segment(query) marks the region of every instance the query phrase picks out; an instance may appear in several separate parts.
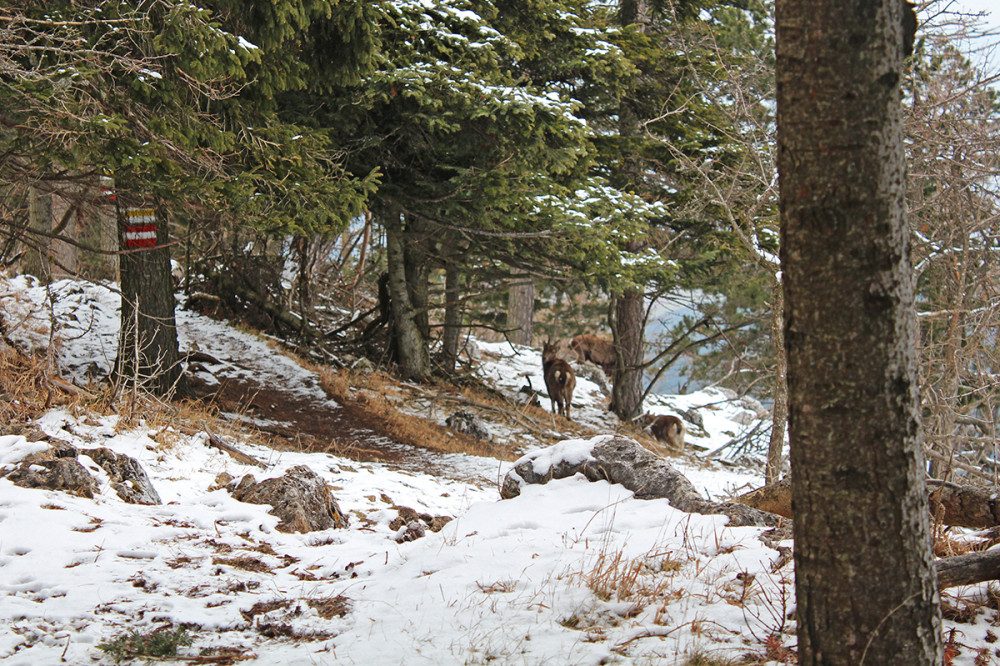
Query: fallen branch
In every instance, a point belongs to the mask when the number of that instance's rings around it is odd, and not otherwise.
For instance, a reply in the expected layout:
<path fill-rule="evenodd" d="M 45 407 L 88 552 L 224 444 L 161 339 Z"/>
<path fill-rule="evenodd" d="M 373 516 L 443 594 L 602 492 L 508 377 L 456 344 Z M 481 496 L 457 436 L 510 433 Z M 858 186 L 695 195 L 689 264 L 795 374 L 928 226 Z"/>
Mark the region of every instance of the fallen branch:
<path fill-rule="evenodd" d="M 228 454 L 237 461 L 246 464 L 254 465 L 266 469 L 268 465 L 238 450 L 224 441 L 218 436 L 213 433 L 207 426 L 202 426 L 208 436 L 210 446 L 218 449 Z"/>
<path fill-rule="evenodd" d="M 1000 525 L 1000 498 L 996 497 L 990 488 L 956 484 L 929 478 L 926 482 L 929 488 L 928 499 L 932 518 L 939 524 L 982 529 Z M 791 482 L 790 476 L 777 482 L 751 491 L 737 497 L 734 501 L 754 508 L 783 516 L 789 519 L 793 518 Z"/>
<path fill-rule="evenodd" d="M 973 584 L 981 582 L 1000 579 L 1000 549 L 995 549 L 940 559 L 936 561 L 938 588 L 943 589 L 956 586 Z"/>

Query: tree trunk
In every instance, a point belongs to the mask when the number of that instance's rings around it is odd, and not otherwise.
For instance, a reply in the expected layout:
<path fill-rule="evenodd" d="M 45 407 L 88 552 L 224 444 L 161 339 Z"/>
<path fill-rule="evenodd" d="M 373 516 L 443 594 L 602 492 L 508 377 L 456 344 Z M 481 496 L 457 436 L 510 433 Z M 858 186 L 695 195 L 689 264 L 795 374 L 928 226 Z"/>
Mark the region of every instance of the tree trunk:
<path fill-rule="evenodd" d="M 532 344 L 535 288 L 534 281 L 529 277 L 519 277 L 512 281 L 509 288 L 507 310 L 507 327 L 509 341 L 515 344 L 530 346 Z"/>
<path fill-rule="evenodd" d="M 47 234 L 52 232 L 52 195 L 44 192 L 33 186 L 28 189 L 29 214 L 29 232 L 24 236 L 28 246 L 24 256 L 23 271 L 38 278 L 44 284 L 51 282 L 51 265 L 49 257 L 51 243 L 50 236 L 32 233 L 31 229 Z"/>
<path fill-rule="evenodd" d="M 424 339 L 429 340 L 430 336 L 429 313 L 430 308 L 429 289 L 430 264 L 428 254 L 428 246 L 429 240 L 419 220 L 411 216 L 405 219 L 405 240 L 403 244 L 406 279 L 407 288 L 409 292 L 414 319 Z"/>
<path fill-rule="evenodd" d="M 902 3 L 897 0 L 862 0 L 858 2 L 778 0 L 776 17 L 780 198 L 782 225 L 781 253 L 784 285 L 794 523 L 799 663 L 804 666 L 897 664 L 937 666 L 942 660 L 940 612 L 932 559 L 920 427 L 913 284 L 903 199 L 905 170 L 901 127 Z"/>
<path fill-rule="evenodd" d="M 612 395 L 612 410 L 622 421 L 628 421 L 640 414 L 642 405 L 642 366 L 644 355 L 644 301 L 642 291 L 628 290 L 615 298 L 613 305 L 614 316 L 610 323 L 617 352 Z"/>
<path fill-rule="evenodd" d="M 784 345 L 783 314 L 784 302 L 780 282 L 775 288 L 775 296 L 772 308 L 772 337 L 776 351 L 776 371 L 774 381 L 772 420 L 772 426 L 765 470 L 765 484 L 772 484 L 778 481 L 781 473 L 788 411 L 787 402 L 787 362 Z"/>
<path fill-rule="evenodd" d="M 390 212 L 385 223 L 388 285 L 392 312 L 392 334 L 397 354 L 397 360 L 401 374 L 407 378 L 418 379 L 428 379 L 431 375 L 431 366 L 426 337 L 421 329 L 411 296 L 411 290 L 408 284 L 404 245 L 406 241 L 406 235 L 400 215 Z"/>
<path fill-rule="evenodd" d="M 50 229 L 54 234 L 74 241 L 79 240 L 80 233 L 79 214 L 81 204 L 84 194 L 83 189 L 79 183 L 63 185 L 59 196 L 50 196 L 51 219 L 54 224 Z M 50 245 L 53 261 L 51 273 L 53 279 L 78 276 L 79 272 L 79 249 L 74 243 L 53 238 Z"/>
<path fill-rule="evenodd" d="M 445 312 L 444 331 L 442 337 L 443 358 L 446 372 L 454 373 L 457 362 L 461 332 L 461 322 L 462 314 L 460 300 L 461 295 L 460 286 L 461 275 L 456 265 L 449 265 L 445 272 Z"/>
<path fill-rule="evenodd" d="M 167 223 L 160 214 L 154 216 L 153 209 L 130 208 L 118 210 L 120 242 L 123 253 L 120 258 L 121 308 L 121 326 L 118 352 L 114 375 L 120 388 L 131 386 L 159 396 L 166 396 L 179 389 L 183 391 L 174 308 L 174 297 L 171 278 Z"/>

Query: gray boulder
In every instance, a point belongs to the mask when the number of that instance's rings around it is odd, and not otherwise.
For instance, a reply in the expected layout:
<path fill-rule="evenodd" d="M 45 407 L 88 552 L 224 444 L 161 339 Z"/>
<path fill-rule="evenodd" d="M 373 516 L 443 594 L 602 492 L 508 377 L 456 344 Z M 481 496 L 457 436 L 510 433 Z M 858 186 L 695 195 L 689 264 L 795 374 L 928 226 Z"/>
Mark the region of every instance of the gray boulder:
<path fill-rule="evenodd" d="M 335 498 L 321 477 L 306 466 L 300 465 L 289 469 L 284 476 L 268 479 L 257 483 L 252 475 L 246 475 L 234 486 L 230 486 L 231 495 L 239 501 L 257 504 L 268 504 L 272 506 L 270 513 L 282 519 L 275 528 L 284 532 L 306 532 L 336 528 L 346 528 L 349 523 L 347 516 L 340 509 Z"/>
<path fill-rule="evenodd" d="M 730 502 L 721 503 L 708 500 L 701 496 L 690 481 L 665 460 L 647 450 L 633 440 L 620 436 L 608 436 L 603 438 L 594 438 L 589 458 L 582 461 L 561 460 L 558 455 L 552 456 L 556 463 L 541 470 L 535 470 L 535 459 L 541 452 L 523 457 L 505 477 L 501 489 L 501 497 L 506 499 L 518 496 L 525 484 L 544 484 L 550 480 L 570 477 L 579 473 L 592 481 L 604 480 L 622 485 L 634 492 L 638 499 L 667 499 L 674 508 L 689 513 L 726 515 L 731 526 L 778 526 L 783 518 L 741 504 Z"/>
<path fill-rule="evenodd" d="M 139 462 L 129 456 L 104 448 L 78 450 L 62 440 L 51 439 L 51 448 L 33 455 L 20 462 L 6 477 L 15 484 L 24 487 L 57 490 L 91 499 L 99 489 L 98 482 L 79 460 L 79 455 L 86 455 L 107 473 L 112 487 L 124 502 L 139 504 L 160 504 L 161 500 L 146 473 Z"/>

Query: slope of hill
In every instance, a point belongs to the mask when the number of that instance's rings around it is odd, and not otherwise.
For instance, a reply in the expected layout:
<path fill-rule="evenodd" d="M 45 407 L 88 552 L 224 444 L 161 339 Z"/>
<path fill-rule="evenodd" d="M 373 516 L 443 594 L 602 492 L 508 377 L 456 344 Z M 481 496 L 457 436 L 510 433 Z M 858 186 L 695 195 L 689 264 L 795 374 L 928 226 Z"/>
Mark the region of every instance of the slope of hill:
<path fill-rule="evenodd" d="M 303 366 L 254 335 L 181 309 L 178 320 L 183 349 L 201 353 L 201 365 L 190 368 L 206 386 L 251 386 L 216 414 L 175 405 L 119 401 L 118 414 L 58 383 L 23 383 L 5 388 L 12 420 L 0 440 L 0 532 L 0 659 L 5 664 L 109 663 L 134 658 L 142 638 L 156 637 L 186 663 L 309 664 L 741 664 L 794 663 L 793 574 L 784 542 L 780 552 L 760 543 L 761 528 L 728 528 L 725 517 L 682 514 L 663 500 L 638 500 L 622 486 L 571 478 L 525 488 L 518 498 L 499 501 L 497 485 L 518 453 L 570 435 L 584 441 L 618 429 L 595 385 L 582 380 L 574 409 L 581 423 L 571 426 L 538 411 L 487 405 L 454 389 L 393 383 L 340 386 L 343 405 L 331 399 L 320 370 Z M 103 287 L 66 281 L 44 289 L 20 278 L 0 282 L 0 304 L 7 339 L 22 349 L 46 350 L 68 378 L 86 387 L 87 376 L 106 371 L 116 344 L 116 297 Z M 282 531 L 269 506 L 237 501 L 225 485 L 252 473 L 257 480 L 279 477 L 303 465 L 326 482 L 349 526 L 302 533 Z M 487 449 L 503 458 L 465 453 L 444 441 L 437 452 L 392 439 L 376 416 L 361 416 L 381 399 L 411 420 L 426 419 L 442 439 L 461 437 L 441 425 L 456 408 L 476 408 L 494 442 Z M 740 404 L 715 391 L 657 398 L 656 410 L 681 409 L 701 420 L 689 439 L 706 450 L 716 449 L 757 424 L 752 403 Z M 483 381 L 512 397 L 523 384 L 541 387 L 537 351 L 483 343 L 476 366 Z M 30 470 L 71 449 L 94 480 L 92 496 L 14 485 L 12 470 Z M 129 456 L 141 465 L 160 501 L 154 504 L 125 503 L 121 486 L 97 460 L 99 447 Z M 677 457 L 676 466 L 711 497 L 756 480 L 752 473 Z M 982 612 L 958 626 L 963 646 L 954 664 L 990 664 L 993 612 Z M 27 401 L 34 395 L 55 403 L 29 415 Z"/>

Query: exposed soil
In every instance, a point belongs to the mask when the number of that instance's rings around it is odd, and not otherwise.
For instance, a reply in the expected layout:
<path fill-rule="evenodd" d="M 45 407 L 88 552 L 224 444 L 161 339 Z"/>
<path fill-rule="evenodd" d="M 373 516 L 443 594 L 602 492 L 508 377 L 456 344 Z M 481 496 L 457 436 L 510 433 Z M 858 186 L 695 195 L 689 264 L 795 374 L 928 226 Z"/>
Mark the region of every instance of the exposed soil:
<path fill-rule="evenodd" d="M 234 419 L 246 419 L 258 430 L 303 450 L 328 452 L 360 461 L 400 461 L 404 456 L 399 445 L 380 434 L 377 422 L 366 412 L 355 405 L 343 404 L 337 409 L 330 409 L 329 404 L 319 404 L 277 387 L 261 385 L 243 378 L 226 377 L 218 384 L 211 386 L 197 379 L 193 381 L 196 396 Z"/>
<path fill-rule="evenodd" d="M 357 404 L 334 402 L 331 396 L 324 402 L 275 386 L 265 386 L 244 377 L 218 377 L 219 383 L 209 384 L 194 375 L 191 384 L 195 397 L 218 409 L 221 414 L 231 420 L 243 421 L 269 438 L 273 448 L 290 448 L 301 451 L 326 452 L 360 462 L 383 462 L 394 468 L 471 481 L 476 480 L 442 459 L 441 453 L 401 443 L 386 435 L 382 420 Z M 331 403 L 339 406 L 331 409 Z"/>

